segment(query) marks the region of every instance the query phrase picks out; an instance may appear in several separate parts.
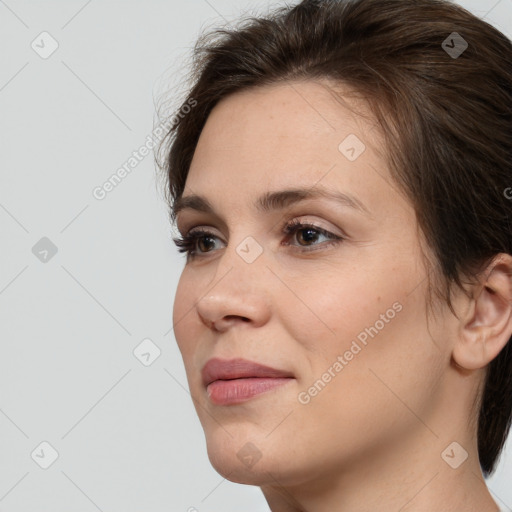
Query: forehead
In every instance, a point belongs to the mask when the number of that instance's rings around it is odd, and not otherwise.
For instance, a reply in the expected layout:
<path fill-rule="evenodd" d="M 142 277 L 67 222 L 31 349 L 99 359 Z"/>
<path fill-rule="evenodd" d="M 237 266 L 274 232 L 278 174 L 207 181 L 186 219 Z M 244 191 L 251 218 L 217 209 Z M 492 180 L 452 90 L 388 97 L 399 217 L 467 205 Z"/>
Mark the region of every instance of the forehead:
<path fill-rule="evenodd" d="M 329 146 L 337 151 L 339 142 L 350 133 L 355 133 L 369 144 L 377 145 L 381 142 L 374 118 L 365 102 L 352 90 L 336 84 L 336 93 L 329 81 L 303 81 L 301 82 L 287 82 L 246 89 L 227 96 L 216 105 L 209 116 L 200 138 L 199 150 L 213 140 L 217 149 L 229 149 L 236 145 L 255 153 L 284 150 L 289 149 L 291 145 L 296 150 L 318 147 L 320 137 L 326 142 L 321 146 Z M 266 144 L 258 147 L 257 142 Z M 300 146 L 293 143 L 300 140 Z"/>
<path fill-rule="evenodd" d="M 341 191 L 348 189 L 366 189 L 367 194 L 382 187 L 382 181 L 387 179 L 381 148 L 382 137 L 366 105 L 349 90 L 345 96 L 337 97 L 326 83 L 306 81 L 284 83 L 244 90 L 228 96 L 219 102 L 211 112 L 199 139 L 186 182 L 184 194 L 191 193 L 211 197 L 221 195 L 231 201 L 261 194 L 270 189 L 290 188 L 298 186 L 310 187 L 318 184 Z M 226 191 L 236 192 L 236 197 Z"/>

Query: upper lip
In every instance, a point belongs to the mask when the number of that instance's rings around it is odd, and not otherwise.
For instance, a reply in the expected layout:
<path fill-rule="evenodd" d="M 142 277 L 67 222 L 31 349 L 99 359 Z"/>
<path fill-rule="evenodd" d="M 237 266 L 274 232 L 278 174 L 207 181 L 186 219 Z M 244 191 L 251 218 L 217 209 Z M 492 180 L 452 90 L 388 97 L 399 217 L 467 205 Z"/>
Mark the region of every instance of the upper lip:
<path fill-rule="evenodd" d="M 227 360 L 216 358 L 211 358 L 203 367 L 201 373 L 204 386 L 208 386 L 212 382 L 218 380 L 228 380 L 240 378 L 258 378 L 269 377 L 273 378 L 284 377 L 294 377 L 291 373 L 286 371 L 277 369 L 244 359 L 238 358 Z"/>

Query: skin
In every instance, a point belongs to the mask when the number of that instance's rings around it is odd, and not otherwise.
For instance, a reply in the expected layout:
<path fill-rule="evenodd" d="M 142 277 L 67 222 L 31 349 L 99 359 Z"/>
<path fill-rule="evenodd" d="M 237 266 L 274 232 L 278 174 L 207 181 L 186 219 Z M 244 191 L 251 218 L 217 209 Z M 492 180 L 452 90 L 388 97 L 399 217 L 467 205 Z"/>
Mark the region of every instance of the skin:
<path fill-rule="evenodd" d="M 198 194 L 210 200 L 216 215 L 187 209 L 181 211 L 176 222 L 181 234 L 200 226 L 213 234 L 213 242 L 198 244 L 197 255 L 187 261 L 178 284 L 173 313 L 175 334 L 183 359 L 194 404 L 205 433 L 208 455 L 214 468 L 230 481 L 260 486 L 272 511 L 415 512 L 494 512 L 499 510 L 486 487 L 478 464 L 476 426 L 471 420 L 471 407 L 480 390 L 486 365 L 500 352 L 512 333 L 511 256 L 502 254 L 487 270 L 481 282 L 473 286 L 473 300 L 456 292 L 453 303 L 461 318 L 455 318 L 444 304 L 427 318 L 427 271 L 422 254 L 422 240 L 412 205 L 397 190 L 386 167 L 382 138 L 371 119 L 357 115 L 341 103 L 320 82 L 304 81 L 262 87 L 237 93 L 223 99 L 210 114 L 197 145 L 183 195 Z M 294 380 L 239 405 L 215 405 L 209 400 L 199 372 L 210 357 L 230 358 L 241 357 L 293 373 Z M 355 196 L 369 209 L 367 215 L 328 199 L 302 201 L 280 210 L 260 214 L 253 204 L 262 193 L 300 186 L 320 186 Z M 353 341 L 398 302 L 401 308 L 361 349 L 306 405 L 298 400 L 299 393 L 306 391 L 350 348 Z M 321 233 L 309 240 L 304 230 L 291 235 L 282 234 L 282 225 L 293 219 L 309 222 L 346 239 L 333 246 Z M 355 134 L 367 148 L 355 161 L 349 161 L 337 147 L 350 134 Z M 253 263 L 246 262 L 235 249 L 250 235 L 264 251 Z M 261 458 L 250 467 L 237 457 L 238 451 L 250 441 Z M 441 455 L 454 440 L 459 444 L 446 460 L 459 462 L 464 449 L 469 457 L 454 470 Z M 344 101 L 363 107 L 348 91 Z"/>

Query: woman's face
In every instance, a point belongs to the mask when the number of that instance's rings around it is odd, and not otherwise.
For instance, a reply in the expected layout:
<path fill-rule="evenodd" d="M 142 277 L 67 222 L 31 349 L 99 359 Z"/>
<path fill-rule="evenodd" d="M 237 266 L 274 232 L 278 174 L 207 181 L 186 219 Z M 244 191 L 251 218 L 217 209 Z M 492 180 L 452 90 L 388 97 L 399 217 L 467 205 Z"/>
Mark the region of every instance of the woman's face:
<path fill-rule="evenodd" d="M 210 461 L 217 471 L 233 481 L 258 485 L 273 483 L 300 485 L 314 476 L 325 479 L 344 468 L 370 467 L 373 460 L 403 461 L 403 456 L 415 457 L 415 446 L 428 447 L 436 458 L 452 439 L 439 433 L 446 418 L 437 416 L 440 402 L 452 415 L 458 406 L 441 401 L 446 391 L 444 378 L 454 326 L 448 316 L 427 324 L 425 305 L 427 274 L 422 261 L 415 215 L 409 203 L 397 192 L 384 162 L 380 136 L 375 124 L 350 112 L 317 82 L 268 86 L 231 95 L 218 104 L 208 118 L 195 152 L 182 197 L 199 196 L 212 207 L 210 212 L 196 201 L 180 210 L 177 223 L 182 236 L 198 228 L 209 233 L 199 238 L 179 280 L 173 311 L 175 336 L 182 354 L 195 407 L 205 432 Z M 202 377 L 202 369 L 212 357 L 225 361 L 218 372 Z M 242 359 L 281 371 L 267 373 L 233 362 Z M 434 340 L 442 331 L 444 345 L 438 348 Z M 291 190 L 302 190 L 304 195 L 281 193 Z"/>

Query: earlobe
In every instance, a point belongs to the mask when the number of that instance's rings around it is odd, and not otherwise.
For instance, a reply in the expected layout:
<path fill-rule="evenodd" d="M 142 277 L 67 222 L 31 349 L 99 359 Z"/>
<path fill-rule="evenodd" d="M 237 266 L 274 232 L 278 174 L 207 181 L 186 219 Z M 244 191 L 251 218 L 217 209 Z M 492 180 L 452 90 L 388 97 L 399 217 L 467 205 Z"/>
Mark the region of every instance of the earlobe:
<path fill-rule="evenodd" d="M 485 367 L 496 357 L 507 343 L 512 335 L 512 256 L 505 254 L 499 254 L 483 272 L 481 281 L 475 288 L 469 311 L 465 318 L 461 318 L 459 337 L 453 348 L 453 359 L 458 366 L 468 370 L 473 370 Z"/>

